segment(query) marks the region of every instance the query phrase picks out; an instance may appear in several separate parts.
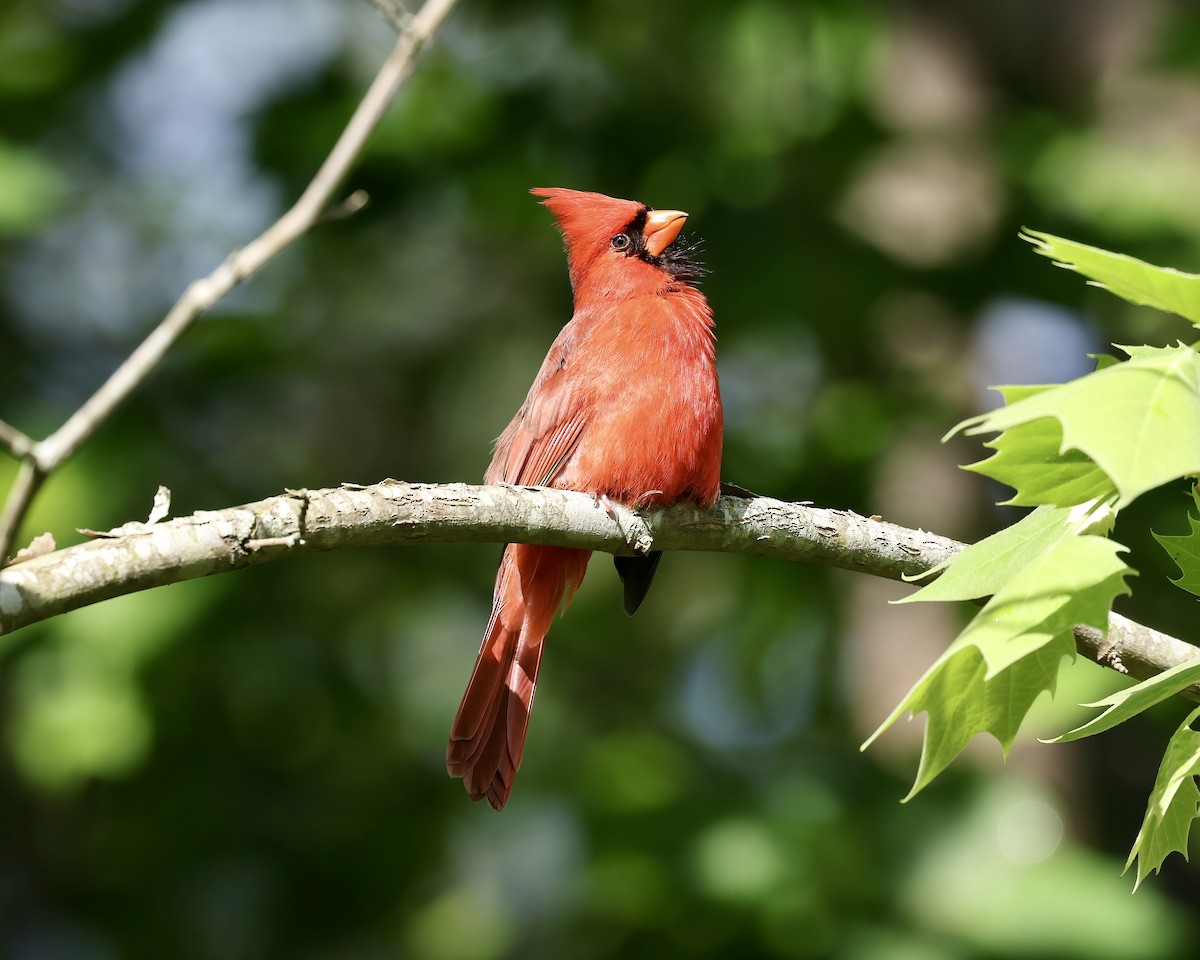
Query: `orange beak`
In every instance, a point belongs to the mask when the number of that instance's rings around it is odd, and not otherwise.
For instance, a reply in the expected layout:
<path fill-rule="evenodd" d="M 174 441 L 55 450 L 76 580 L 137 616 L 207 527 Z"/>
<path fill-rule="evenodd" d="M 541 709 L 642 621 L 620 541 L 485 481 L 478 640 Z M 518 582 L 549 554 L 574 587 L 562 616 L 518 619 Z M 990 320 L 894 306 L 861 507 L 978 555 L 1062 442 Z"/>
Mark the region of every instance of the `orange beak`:
<path fill-rule="evenodd" d="M 678 236 L 689 214 L 676 210 L 656 210 L 648 213 L 644 230 L 644 238 L 647 252 L 652 256 L 659 256 Z"/>

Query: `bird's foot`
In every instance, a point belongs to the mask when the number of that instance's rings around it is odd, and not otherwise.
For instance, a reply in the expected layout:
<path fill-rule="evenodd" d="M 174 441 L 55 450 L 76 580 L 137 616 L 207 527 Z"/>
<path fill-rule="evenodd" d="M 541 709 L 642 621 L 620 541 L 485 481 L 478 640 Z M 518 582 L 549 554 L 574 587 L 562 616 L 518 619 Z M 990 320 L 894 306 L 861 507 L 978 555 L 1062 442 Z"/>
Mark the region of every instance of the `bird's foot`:
<path fill-rule="evenodd" d="M 604 510 L 608 517 L 620 526 L 621 522 L 619 513 L 613 501 L 605 494 L 602 493 L 595 496 L 596 505 Z"/>
<path fill-rule="evenodd" d="M 653 537 L 644 519 L 638 514 L 627 509 L 624 513 L 618 510 L 617 505 L 605 494 L 598 494 L 596 498 L 596 503 L 618 527 L 627 545 L 637 553 L 643 555 L 649 554 L 653 547 Z"/>

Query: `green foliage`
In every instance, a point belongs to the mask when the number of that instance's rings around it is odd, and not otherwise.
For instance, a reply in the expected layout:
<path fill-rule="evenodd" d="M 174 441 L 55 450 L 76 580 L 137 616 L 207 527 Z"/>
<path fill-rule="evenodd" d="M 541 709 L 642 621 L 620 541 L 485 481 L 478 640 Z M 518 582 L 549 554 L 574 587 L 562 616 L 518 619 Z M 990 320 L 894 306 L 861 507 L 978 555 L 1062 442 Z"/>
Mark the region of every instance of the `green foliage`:
<path fill-rule="evenodd" d="M 1084 706 L 1095 708 L 1105 707 L 1102 713 L 1076 728 L 1046 741 L 1056 743 L 1066 742 L 1097 734 L 1112 728 L 1151 707 L 1200 682 L 1200 661 L 1189 661 L 1170 670 Z"/>
<path fill-rule="evenodd" d="M 1075 448 L 1064 448 L 1062 423 L 1057 418 L 1047 416 L 1012 425 L 997 437 L 984 442 L 984 446 L 994 449 L 996 454 L 966 468 L 984 474 L 1014 489 L 1015 494 L 1004 503 L 1014 506 L 1067 505 L 1106 499 L 1117 495 L 1112 479 L 1086 454 Z M 997 388 L 1010 406 L 1021 397 L 1052 390 L 1053 387 L 1006 387 Z"/>
<path fill-rule="evenodd" d="M 1134 258 L 1028 229 L 1022 236 L 1033 244 L 1036 252 L 1054 260 L 1056 265 L 1079 272 L 1097 285 L 1132 303 L 1149 306 L 1184 317 L 1196 324 L 1200 324 L 1200 275 L 1155 266 Z"/>
<path fill-rule="evenodd" d="M 1061 451 L 1076 451 L 1060 463 L 1057 457 L 1048 457 L 1050 428 L 1042 427 L 995 440 L 992 445 L 1008 454 L 975 465 L 975 470 L 1016 486 L 1019 502 L 1063 505 L 1085 502 L 1104 488 L 1101 478 L 1078 457 L 1081 453 L 1109 478 L 1118 491 L 1117 507 L 1124 507 L 1143 493 L 1174 480 L 1200 472 L 1200 353 L 1183 344 L 1174 347 L 1125 349 L 1131 359 L 1104 367 L 1068 383 L 1026 394 L 1003 408 L 968 419 L 956 428 L 969 435 L 1024 429 L 1044 418 L 1055 418 L 1062 429 Z M 1032 452 L 1024 457 L 1014 451 L 1017 446 L 1032 439 Z"/>
<path fill-rule="evenodd" d="M 1061 658 L 1074 654 L 1073 625 L 1081 623 L 1103 628 L 1114 596 L 1128 591 L 1123 580 L 1131 571 L 1116 555 L 1125 548 L 1101 536 L 1079 532 L 1083 523 L 1068 509 L 1039 508 L 1017 523 L 967 548 L 947 564 L 941 576 L 906 600 L 945 601 L 990 597 L 982 609 L 870 739 L 875 739 L 906 711 L 929 712 L 920 765 L 910 798 L 942 771 L 978 732 L 991 732 L 1007 753 L 1028 710 L 1043 691 L 1053 691 Z"/>
<path fill-rule="evenodd" d="M 32 151 L 21 150 L 0 138 L 0 238 L 30 232 L 43 224 L 53 213 L 65 192 L 62 178 L 58 171 L 42 157 Z"/>
<path fill-rule="evenodd" d="M 986 443 L 996 454 L 969 468 L 1015 488 L 1009 503 L 1037 508 L 1010 527 L 968 548 L 930 574 L 941 575 L 907 600 L 990 599 L 873 736 L 872 740 L 907 711 L 928 713 L 921 761 L 910 797 L 938 775 L 978 732 L 991 732 L 1007 752 L 1034 700 L 1043 692 L 1053 693 L 1062 657 L 1073 652 L 1072 626 L 1080 623 L 1104 630 L 1114 598 L 1129 591 L 1124 579 L 1132 572 L 1116 555 L 1126 549 L 1107 537 L 1119 510 L 1152 489 L 1200 473 L 1200 355 L 1193 346 L 1121 348 L 1128 360 L 1103 359 L 1093 372 L 1060 386 L 1001 387 L 1006 406 L 964 421 L 953 432 L 999 434 Z M 1200 795 L 1194 777 L 1200 774 L 1200 734 L 1193 730 L 1194 712 L 1170 740 L 1129 864 L 1136 862 L 1138 883 L 1173 851 L 1184 853 Z M 1038 250 L 1132 302 L 1152 305 L 1200 322 L 1200 278 L 1041 233 L 1029 233 Z M 1200 681 L 1200 664 L 1187 664 L 1093 704 L 1105 712 L 1053 741 L 1073 740 L 1107 730 Z M 1177 585 L 1200 594 L 1200 520 L 1189 514 L 1189 534 L 1157 537 L 1182 572 Z"/>
<path fill-rule="evenodd" d="M 1200 519 L 1189 512 L 1187 516 L 1189 527 L 1189 533 L 1182 535 L 1166 535 L 1154 534 L 1156 539 L 1180 569 L 1180 576 L 1171 581 L 1183 590 L 1196 595 L 1200 595 Z M 1192 494 L 1200 509 L 1200 487 L 1193 487 Z"/>
<path fill-rule="evenodd" d="M 1140 885 L 1141 881 L 1152 872 L 1158 872 L 1167 855 L 1177 851 L 1188 857 L 1188 839 L 1193 821 L 1200 816 L 1200 790 L 1195 779 L 1200 775 L 1200 733 L 1192 725 L 1200 716 L 1200 708 L 1196 708 L 1175 732 L 1168 744 L 1148 803 L 1146 815 L 1127 862 L 1126 869 L 1137 861 L 1136 884 Z"/>
<path fill-rule="evenodd" d="M 26 777 L 50 793 L 65 794 L 94 778 L 104 779 L 126 774 L 143 761 L 151 746 L 152 733 L 145 700 L 136 682 L 138 669 L 195 616 L 205 599 L 221 593 L 217 581 L 202 581 L 194 588 L 175 595 L 150 590 L 87 608 L 54 624 L 52 634 L 22 661 L 15 677 L 15 689 L 7 737 L 18 765 Z"/>
<path fill-rule="evenodd" d="M 906 896 L 921 916 L 941 930 L 964 936 L 977 945 L 974 958 L 1071 957 L 1081 960 L 1140 960 L 1169 951 L 1174 922 L 1157 890 L 1150 888 L 1133 898 L 1122 885 L 1097 882 L 1095 855 L 1087 851 L 1063 851 L 1045 861 L 1046 870 L 1031 869 L 1030 860 L 1062 834 L 1062 824 L 1055 818 L 1053 792 L 1035 787 L 1018 776 L 1006 775 L 1002 787 L 987 803 L 1001 818 L 989 817 L 987 808 L 975 810 L 917 864 L 906 885 Z M 941 953 L 901 953 L 912 960 L 935 960 Z"/>

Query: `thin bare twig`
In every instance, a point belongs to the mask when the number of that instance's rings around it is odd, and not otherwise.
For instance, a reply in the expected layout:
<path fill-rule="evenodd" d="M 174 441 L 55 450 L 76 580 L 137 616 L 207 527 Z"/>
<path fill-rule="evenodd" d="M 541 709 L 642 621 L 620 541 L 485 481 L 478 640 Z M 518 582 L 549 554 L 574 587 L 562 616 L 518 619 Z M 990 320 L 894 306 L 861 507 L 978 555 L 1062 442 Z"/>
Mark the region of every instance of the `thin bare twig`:
<path fill-rule="evenodd" d="M 25 453 L 32 459 L 36 475 L 47 476 L 77 449 L 130 393 L 141 384 L 195 319 L 249 278 L 319 221 L 333 194 L 346 175 L 400 87 L 411 73 L 416 55 L 427 45 L 454 6 L 457 0 L 426 0 L 420 11 L 406 21 L 405 28 L 339 138 L 305 191 L 292 207 L 259 237 L 233 253 L 207 277 L 193 282 L 155 330 L 145 339 L 109 378 L 58 430 Z M 4 510 L 5 523 L 0 526 L 0 558 L 6 557 L 37 484 L 33 485 L 22 498 L 17 487 L 10 494 Z"/>
<path fill-rule="evenodd" d="M 404 4 L 398 0 L 368 0 L 399 33 L 408 29 L 413 17 Z"/>
<path fill-rule="evenodd" d="M 338 204 L 328 207 L 321 216 L 321 222 L 332 222 L 348 218 L 365 208 L 370 201 L 369 193 L 362 189 L 357 189 Z"/>
<path fill-rule="evenodd" d="M 3 567 L 10 546 L 13 542 L 20 524 L 36 493 L 45 479 L 46 473 L 40 469 L 32 456 L 27 456 L 22 461 L 12 488 L 0 514 L 0 567 Z"/>
<path fill-rule="evenodd" d="M 21 458 L 30 454 L 35 446 L 35 442 L 21 431 L 0 419 L 0 442 L 7 447 L 16 457 Z"/>

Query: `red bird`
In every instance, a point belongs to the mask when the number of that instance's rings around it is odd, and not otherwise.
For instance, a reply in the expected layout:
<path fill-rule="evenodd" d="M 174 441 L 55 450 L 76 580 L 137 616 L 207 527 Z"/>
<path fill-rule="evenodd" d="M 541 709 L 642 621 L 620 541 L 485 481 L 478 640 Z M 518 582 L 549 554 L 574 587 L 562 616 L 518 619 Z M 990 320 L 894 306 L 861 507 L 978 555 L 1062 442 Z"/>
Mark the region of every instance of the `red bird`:
<path fill-rule="evenodd" d="M 542 486 L 581 491 L 632 506 L 666 505 L 681 501 L 710 507 L 718 496 L 724 420 L 716 370 L 712 312 L 695 284 L 701 272 L 680 246 L 673 246 L 688 215 L 676 210 L 654 210 L 643 203 L 561 188 L 532 189 L 554 215 L 564 239 L 574 297 L 574 316 L 555 339 L 522 406 L 499 438 L 485 480 L 489 483 Z M 492 610 L 471 678 L 454 721 L 447 751 L 448 773 L 461 778 L 472 800 L 485 798 L 498 811 L 507 803 L 521 759 L 546 634 L 557 610 L 568 603 L 584 577 L 590 551 L 510 543 L 504 550 L 495 586 Z M 633 615 L 651 585 L 661 554 L 614 560 L 624 585 L 624 610 Z"/>

